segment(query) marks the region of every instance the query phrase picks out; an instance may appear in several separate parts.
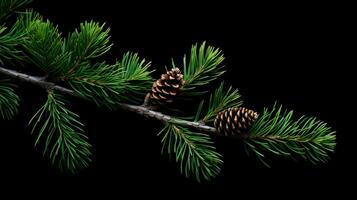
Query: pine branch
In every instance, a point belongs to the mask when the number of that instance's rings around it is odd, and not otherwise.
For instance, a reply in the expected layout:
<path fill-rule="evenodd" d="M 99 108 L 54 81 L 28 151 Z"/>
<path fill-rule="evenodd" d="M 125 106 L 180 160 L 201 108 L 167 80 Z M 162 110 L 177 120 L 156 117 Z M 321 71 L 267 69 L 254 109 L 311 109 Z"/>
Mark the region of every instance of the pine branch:
<path fill-rule="evenodd" d="M 193 46 L 192 45 L 190 57 L 188 60 L 184 55 L 183 62 L 183 67 L 185 84 L 184 85 L 181 92 L 181 95 L 186 96 L 196 96 L 201 95 L 206 92 L 204 86 L 206 86 L 211 82 L 217 79 L 225 72 L 221 64 L 224 59 L 224 57 L 220 49 L 209 46 L 206 47 L 206 43 L 205 42 L 200 45 L 199 49 L 197 44 Z M 171 64 L 175 67 L 174 63 Z"/>
<path fill-rule="evenodd" d="M 307 117 L 303 116 L 297 120 L 292 120 L 293 111 L 282 111 L 281 105 L 278 109 L 274 106 L 271 110 L 265 109 L 258 119 L 253 125 L 248 134 L 248 137 L 245 141 L 248 146 L 257 154 L 260 159 L 264 156 L 263 152 L 269 152 L 281 156 L 287 156 L 293 158 L 301 158 L 315 164 L 318 162 L 326 162 L 329 158 L 329 153 L 333 152 L 336 144 L 336 135 L 327 124 L 315 118 Z"/>
<path fill-rule="evenodd" d="M 268 151 L 280 156 L 288 156 L 300 157 L 315 163 L 320 161 L 325 162 L 328 158 L 328 152 L 334 152 L 335 142 L 336 137 L 333 130 L 324 123 L 313 118 L 309 118 L 303 117 L 296 121 L 291 120 L 292 112 L 281 114 L 281 107 L 277 111 L 275 107 L 270 111 L 265 109 L 248 133 L 249 137 L 245 137 L 239 138 L 244 140 L 249 147 L 257 154 L 260 159 L 264 156 L 263 151 Z M 136 113 L 143 116 L 156 119 L 165 123 L 172 123 L 176 125 L 203 132 L 214 135 L 217 133 L 215 128 L 210 126 L 205 125 L 200 122 L 194 122 L 180 119 L 155 111 L 143 106 L 132 105 L 123 103 L 118 103 L 116 108 Z M 19 80 L 29 82 L 44 88 L 58 91 L 65 94 L 89 100 L 91 100 L 69 89 L 56 85 L 53 83 L 45 81 L 40 78 L 27 75 L 0 67 L 0 73 Z"/>
<path fill-rule="evenodd" d="M 263 159 L 264 155 L 263 152 L 267 151 L 277 155 L 289 156 L 291 158 L 301 158 L 315 163 L 320 162 L 326 162 L 329 157 L 328 153 L 334 151 L 336 137 L 334 133 L 327 124 L 313 118 L 309 118 L 303 117 L 296 121 L 291 120 L 292 112 L 281 114 L 281 106 L 277 111 L 275 107 L 269 112 L 266 108 L 248 133 L 249 137 L 242 137 L 243 141 L 256 153 L 263 163 L 269 166 Z M 213 127 L 205 125 L 200 122 L 194 122 L 180 119 L 151 110 L 147 107 L 127 104 L 123 103 L 118 103 L 116 108 L 136 113 L 145 117 L 157 119 L 165 124 L 169 123 L 174 125 L 180 129 L 184 128 L 184 131 L 195 130 L 215 135 L 218 131 Z M 89 98 L 82 96 L 74 91 L 43 80 L 43 79 L 27 75 L 0 67 L 0 73 L 22 81 L 26 81 L 50 90 L 55 90 L 65 94 L 92 101 Z M 203 177 L 207 179 L 208 175 Z M 233 94 L 228 92 L 225 94 Z M 201 173 L 197 172 L 196 175 Z M 175 143 L 171 143 L 173 146 Z"/>
<path fill-rule="evenodd" d="M 80 98 L 85 99 L 85 97 L 79 95 L 74 91 L 55 84 L 56 83 L 46 81 L 46 78 L 48 77 L 38 77 L 25 74 L 12 70 L 4 68 L 0 66 L 0 73 L 10 77 L 21 81 L 30 83 L 45 89 L 48 90 L 55 90 L 61 92 L 62 94 L 66 94 L 72 96 L 74 96 Z"/>
<path fill-rule="evenodd" d="M 222 156 L 217 152 L 209 136 L 205 134 L 193 132 L 187 128 L 177 124 L 170 122 L 168 122 L 158 135 L 162 138 L 162 153 L 167 152 L 169 156 L 175 158 L 176 162 L 180 163 L 180 169 L 181 173 L 188 177 L 194 176 L 199 183 L 202 178 L 206 180 L 210 180 L 214 177 L 218 175 L 221 169 L 223 162 L 221 159 Z"/>
<path fill-rule="evenodd" d="M 42 140 L 44 144 L 44 149 L 43 154 L 49 156 L 53 164 L 57 163 L 60 169 L 69 171 L 74 173 L 79 169 L 88 167 L 88 163 L 91 161 L 89 157 L 91 155 L 90 150 L 91 146 L 87 141 L 88 137 L 83 134 L 83 124 L 79 120 L 79 116 L 68 109 L 61 95 L 56 94 L 50 89 L 46 103 L 37 112 L 31 119 L 29 124 L 33 125 L 32 134 L 36 134 L 35 146 L 37 146 Z"/>
<path fill-rule="evenodd" d="M 8 81 L 8 80 L 0 78 L 0 117 L 3 119 L 10 119 L 18 112 L 18 108 L 20 99 L 16 94 L 13 89 L 14 85 L 10 84 Z"/>
<path fill-rule="evenodd" d="M 174 118 L 168 115 L 166 115 L 143 106 L 132 105 L 123 103 L 118 103 L 118 108 L 132 112 L 134 112 L 149 118 L 154 118 L 165 123 L 170 122 L 196 130 L 201 131 L 212 134 L 216 134 L 216 129 L 212 127 L 203 124 L 199 122 L 195 122 Z M 92 100 L 87 98 L 80 95 L 74 91 L 54 84 L 50 82 L 45 81 L 38 77 L 31 76 L 11 70 L 0 67 L 0 73 L 19 80 L 32 83 L 32 84 L 51 90 L 55 90 L 68 95 L 88 100 Z M 272 130 L 277 130 L 276 127 L 280 127 L 272 124 L 272 116 L 276 122 L 279 118 L 281 123 L 284 121 L 281 119 L 291 119 L 280 117 L 280 111 L 278 117 L 272 114 L 277 110 L 275 108 L 268 112 L 266 108 L 253 126 L 250 131 L 253 139 L 254 139 L 253 135 L 254 136 L 264 135 L 264 130 L 270 130 L 272 125 L 274 125 Z M 295 126 L 295 129 L 281 129 L 285 132 L 282 133 L 289 134 L 288 130 L 295 130 L 294 134 L 297 130 L 302 131 L 302 129 L 297 129 Z M 296 124 L 294 123 L 290 122 L 287 124 Z M 331 135 L 335 132 L 331 131 Z M 310 134 L 315 132 L 309 132 Z M 273 133 L 270 131 L 269 134 Z"/>
<path fill-rule="evenodd" d="M 140 59 L 137 54 L 127 53 L 123 56 L 122 60 L 112 65 L 103 62 L 91 64 L 90 60 L 98 57 L 109 51 L 112 45 L 109 42 L 109 29 L 104 29 L 104 24 L 100 25 L 94 22 L 87 22 L 80 25 L 80 30 L 76 30 L 65 39 L 63 39 L 56 26 L 48 21 L 44 21 L 40 15 L 31 11 L 28 11 L 20 15 L 14 26 L 14 31 L 26 33 L 26 39 L 23 46 L 26 51 L 26 59 L 31 61 L 31 63 L 37 66 L 49 75 L 48 79 L 57 83 L 62 82 L 68 82 L 74 91 L 83 96 L 91 99 L 98 105 L 104 105 L 110 108 L 114 108 L 117 102 L 138 102 L 142 100 L 144 96 L 151 86 L 152 80 L 149 69 L 150 63 L 144 61 L 146 59 Z"/>
<path fill-rule="evenodd" d="M 116 108 L 136 113 L 145 117 L 152 118 L 156 119 L 165 123 L 170 122 L 187 127 L 200 131 L 212 134 L 216 134 L 216 129 L 198 122 L 194 122 L 175 118 L 171 116 L 155 111 L 151 110 L 147 107 L 127 104 L 123 103 L 117 103 Z M 76 92 L 67 88 L 54 84 L 56 83 L 46 81 L 40 77 L 36 77 L 25 74 L 4 68 L 0 66 L 0 73 L 15 79 L 33 84 L 43 88 L 47 90 L 52 90 L 60 92 L 60 93 L 76 97 L 87 100 L 92 101 L 92 99 L 82 96 Z"/>
<path fill-rule="evenodd" d="M 1 0 L 0 3 L 0 22 L 7 19 L 12 14 L 19 8 L 31 3 L 34 0 Z"/>
<path fill-rule="evenodd" d="M 208 134 L 216 134 L 217 130 L 213 127 L 204 124 L 210 124 L 220 111 L 242 105 L 238 91 L 231 88 L 225 90 L 222 84 L 210 97 L 208 105 L 200 104 L 193 122 L 184 120 L 152 110 L 145 106 L 131 105 L 126 103 L 141 103 L 152 84 L 149 68 L 150 64 L 139 58 L 137 54 L 126 53 L 121 60 L 113 64 L 101 62 L 96 63 L 92 60 L 106 54 L 112 47 L 109 34 L 110 29 L 95 22 L 85 22 L 65 39 L 56 26 L 33 11 L 27 11 L 20 15 L 12 28 L 8 29 L 0 24 L 0 65 L 14 61 L 26 61 L 46 73 L 44 77 L 37 77 L 0 67 L 0 73 L 15 79 L 31 83 L 46 89 L 48 93 L 47 100 L 29 122 L 33 125 L 32 134 L 36 134 L 35 146 L 43 144 L 45 154 L 62 169 L 74 172 L 81 168 L 87 167 L 90 161 L 91 146 L 88 142 L 78 115 L 69 110 L 60 93 L 78 97 L 112 109 L 121 109 L 159 120 L 166 125 L 158 135 L 162 137 L 163 151 L 166 150 L 180 165 L 181 172 L 188 177 L 195 176 L 197 180 L 209 180 L 218 174 L 223 163 Z M 274 106 L 271 110 L 266 109 L 256 121 L 257 114 L 250 110 L 236 111 L 234 119 L 232 110 L 227 111 L 219 117 L 223 123 L 215 123 L 216 127 L 240 134 L 239 138 L 243 140 L 262 161 L 265 151 L 278 155 L 304 159 L 314 163 L 328 161 L 329 153 L 334 151 L 336 138 L 335 133 L 327 124 L 314 118 L 302 117 L 297 120 L 292 120 L 293 111 L 282 113 L 282 107 L 278 109 Z M 180 89 L 180 93 L 162 90 L 163 93 L 192 98 L 205 93 L 208 86 L 225 72 L 222 65 L 224 58 L 221 50 L 204 44 L 192 46 L 190 58 L 184 57 L 182 65 L 184 82 L 180 71 L 180 84 L 171 84 L 173 88 Z M 0 80 L 0 116 L 4 119 L 9 119 L 17 113 L 19 98 L 14 92 L 13 85 L 6 81 Z M 0 5 L 0 20 L 7 19 L 14 10 L 31 2 L 31 0 L 1 0 Z M 231 124 L 232 120 L 239 127 L 245 128 L 239 131 Z M 242 126 L 239 122 L 249 122 L 249 126 Z M 159 82 L 158 85 L 169 86 L 167 82 Z M 175 80 L 174 75 L 167 76 L 168 80 Z M 206 111 L 202 117 L 203 111 L 207 106 Z M 254 117 L 247 117 L 253 113 Z M 254 120 L 253 127 L 249 129 Z"/>

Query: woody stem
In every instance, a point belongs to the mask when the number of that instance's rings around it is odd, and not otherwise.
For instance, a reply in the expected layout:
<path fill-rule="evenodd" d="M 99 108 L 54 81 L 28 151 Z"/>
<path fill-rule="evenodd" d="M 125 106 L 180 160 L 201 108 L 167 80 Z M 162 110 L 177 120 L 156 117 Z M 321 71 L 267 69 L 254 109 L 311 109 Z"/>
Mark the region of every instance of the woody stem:
<path fill-rule="evenodd" d="M 150 109 L 150 108 L 144 105 L 138 106 L 140 105 L 134 105 L 123 103 L 118 103 L 118 108 L 126 111 L 133 112 L 145 117 L 150 118 L 156 119 L 165 123 L 172 122 L 176 124 L 191 128 L 196 130 L 201 131 L 212 134 L 216 133 L 216 129 L 213 127 L 205 125 L 199 122 L 196 122 L 179 119 Z M 80 95 L 74 91 L 70 89 L 60 86 L 55 83 L 47 81 L 41 77 L 33 76 L 12 70 L 4 68 L 0 66 L 0 73 L 10 77 L 21 81 L 30 83 L 49 90 L 54 90 L 62 93 L 68 95 L 76 97 L 87 100 L 90 100 L 85 97 Z"/>

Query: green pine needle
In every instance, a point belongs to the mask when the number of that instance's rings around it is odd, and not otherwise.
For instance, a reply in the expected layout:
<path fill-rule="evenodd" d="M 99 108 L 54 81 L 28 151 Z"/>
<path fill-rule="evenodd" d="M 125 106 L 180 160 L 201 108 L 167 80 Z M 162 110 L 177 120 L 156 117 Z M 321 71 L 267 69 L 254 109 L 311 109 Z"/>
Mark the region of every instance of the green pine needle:
<path fill-rule="evenodd" d="M 13 11 L 15 11 L 24 6 L 32 2 L 34 0 L 1 0 L 0 3 L 0 21 L 5 20 L 15 12 Z"/>
<path fill-rule="evenodd" d="M 27 9 L 27 11 L 20 13 L 16 21 L 11 29 L 7 29 L 6 27 L 0 25 L 0 64 L 4 64 L 5 60 L 9 63 L 13 64 L 13 63 L 26 60 L 26 58 L 23 52 L 23 46 L 26 46 L 29 38 L 28 33 L 31 25 L 36 22 L 40 22 L 44 19 L 37 13 Z"/>
<path fill-rule="evenodd" d="M 222 156 L 217 152 L 209 136 L 205 134 L 201 133 L 192 132 L 187 128 L 170 122 L 162 129 L 158 135 L 163 139 L 161 139 L 162 145 L 162 153 L 167 152 L 170 156 L 174 157 L 176 161 L 180 164 L 181 173 L 188 177 L 194 176 L 199 183 L 203 179 L 208 181 L 215 177 L 220 173 L 223 162 L 221 159 Z"/>
<path fill-rule="evenodd" d="M 264 156 L 264 152 L 269 152 L 281 156 L 287 156 L 294 159 L 299 158 L 309 161 L 315 164 L 319 162 L 327 162 L 329 159 L 329 153 L 334 152 L 336 144 L 336 135 L 327 124 L 315 118 L 303 116 L 296 120 L 292 120 L 293 111 L 282 111 L 282 105 L 277 109 L 275 105 L 271 110 L 265 109 L 263 113 L 259 116 L 257 120 L 253 125 L 249 132 L 248 137 L 245 141 L 248 146 L 257 154 L 261 160 Z"/>
<path fill-rule="evenodd" d="M 224 88 L 224 82 L 222 82 L 219 87 L 215 90 L 213 94 L 210 95 L 208 107 L 207 111 L 205 115 L 201 121 L 205 123 L 209 123 L 213 121 L 216 116 L 220 111 L 233 107 L 238 107 L 242 105 L 241 95 L 239 93 L 238 89 L 234 89 L 230 86 L 227 91 Z M 200 105 L 197 113 L 195 119 L 195 121 L 199 121 L 203 104 L 205 104 L 203 100 Z"/>
<path fill-rule="evenodd" d="M 99 23 L 94 22 L 85 22 L 80 24 L 80 29 L 78 30 L 76 29 L 73 33 L 69 34 L 68 38 L 64 42 L 66 51 L 71 52 L 71 58 L 72 68 L 75 68 L 83 62 L 91 59 L 99 57 L 108 52 L 111 48 L 113 44 L 110 43 L 110 38 L 109 34 L 110 30 L 109 28 L 105 28 L 105 24 L 100 25 Z"/>
<path fill-rule="evenodd" d="M 68 77 L 69 84 L 74 91 L 82 96 L 86 97 L 93 101 L 99 106 L 105 105 L 111 108 L 115 106 L 119 99 L 119 92 L 125 90 L 125 87 L 122 82 L 123 71 L 119 64 L 111 65 L 104 63 L 96 63 L 92 65 L 88 64 L 82 65 L 72 76 Z"/>
<path fill-rule="evenodd" d="M 207 86 L 211 82 L 217 79 L 225 72 L 221 63 L 223 62 L 224 58 L 221 50 L 210 46 L 206 46 L 205 42 L 200 45 L 199 49 L 197 44 L 193 46 L 192 45 L 190 58 L 188 59 L 184 55 L 183 62 L 183 68 L 185 84 L 183 86 L 181 94 L 185 96 L 197 96 L 202 94 L 206 92 L 203 86 Z M 176 65 L 173 63 L 174 67 Z"/>
<path fill-rule="evenodd" d="M 44 21 L 37 19 L 28 23 L 30 24 L 25 24 L 27 22 L 19 22 L 28 26 L 25 31 L 26 31 L 27 40 L 24 45 L 24 47 L 28 56 L 28 60 L 45 72 L 54 77 L 59 76 L 67 72 L 71 66 L 69 57 L 70 59 L 71 52 L 64 51 L 63 44 L 63 40 L 59 31 L 57 27 L 47 20 L 48 21 Z M 27 19 L 26 17 L 23 19 Z"/>
<path fill-rule="evenodd" d="M 3 119 L 7 120 L 12 118 L 17 114 L 19 105 L 20 98 L 16 95 L 13 89 L 13 85 L 8 82 L 8 80 L 6 80 L 0 79 L 0 117 Z"/>
<path fill-rule="evenodd" d="M 14 29 L 9 30 L 8 32 L 6 27 L 0 25 L 0 64 L 4 64 L 5 60 L 12 63 L 21 61 L 23 58 L 21 50 L 19 49 L 21 44 L 24 42 L 24 36 L 23 32 L 19 32 Z"/>
<path fill-rule="evenodd" d="M 35 22 L 39 22 L 43 21 L 43 17 L 38 13 L 30 9 L 27 10 L 23 12 L 20 12 L 19 16 L 18 16 L 16 21 L 13 27 L 14 31 L 19 32 L 27 32 L 27 29 L 29 29 L 30 25 Z"/>
<path fill-rule="evenodd" d="M 126 102 L 138 102 L 142 101 L 147 92 L 151 89 L 153 79 L 151 76 L 152 70 L 150 70 L 151 62 L 147 62 L 139 57 L 137 53 L 133 53 L 127 52 L 123 56 L 120 62 L 119 62 L 124 72 L 122 78 L 125 82 L 126 86 L 124 91 L 122 93 L 128 96 L 123 96 Z"/>
<path fill-rule="evenodd" d="M 149 71 L 150 63 L 146 62 L 145 59 L 140 59 L 137 54 L 127 52 L 123 57 L 121 61 L 113 65 L 111 65 L 104 63 L 97 63 L 93 65 L 87 64 L 81 66 L 71 77 L 67 77 L 71 86 L 77 93 L 90 99 L 100 106 L 104 105 L 110 108 L 115 108 L 120 103 L 126 102 L 137 103 L 143 100 L 147 91 L 149 91 L 152 84 L 152 78 L 150 77 L 151 71 Z"/>
<path fill-rule="evenodd" d="M 84 134 L 83 125 L 79 120 L 79 116 L 68 109 L 64 101 L 62 96 L 49 91 L 47 101 L 36 113 L 31 119 L 29 124 L 33 126 L 32 131 L 36 136 L 35 147 L 42 142 L 44 145 L 44 149 L 43 153 L 49 157 L 53 164 L 57 164 L 61 170 L 68 171 L 74 173 L 83 168 L 87 168 L 89 163 L 91 161 L 90 157 L 91 153 L 90 150 L 91 146 L 88 142 L 88 138 Z"/>

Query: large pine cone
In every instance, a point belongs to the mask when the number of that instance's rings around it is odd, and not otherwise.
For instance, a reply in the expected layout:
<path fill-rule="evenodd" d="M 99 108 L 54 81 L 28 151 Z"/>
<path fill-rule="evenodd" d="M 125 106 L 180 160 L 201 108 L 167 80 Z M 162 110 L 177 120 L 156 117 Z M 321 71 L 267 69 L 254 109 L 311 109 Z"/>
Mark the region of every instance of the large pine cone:
<path fill-rule="evenodd" d="M 174 97 L 175 97 L 181 88 L 184 83 L 183 76 L 182 72 L 177 68 L 173 68 L 169 71 L 168 71 L 164 74 L 162 74 L 160 79 L 156 80 L 153 84 L 151 92 L 148 94 L 147 99 L 147 103 L 153 105 L 169 103 L 173 102 Z"/>
<path fill-rule="evenodd" d="M 230 108 L 220 112 L 217 115 L 214 122 L 214 125 L 218 133 L 222 135 L 231 136 L 245 136 L 242 134 L 247 134 L 252 125 L 258 117 L 258 116 L 257 112 L 248 109 L 243 107 L 239 107 L 241 108 Z"/>

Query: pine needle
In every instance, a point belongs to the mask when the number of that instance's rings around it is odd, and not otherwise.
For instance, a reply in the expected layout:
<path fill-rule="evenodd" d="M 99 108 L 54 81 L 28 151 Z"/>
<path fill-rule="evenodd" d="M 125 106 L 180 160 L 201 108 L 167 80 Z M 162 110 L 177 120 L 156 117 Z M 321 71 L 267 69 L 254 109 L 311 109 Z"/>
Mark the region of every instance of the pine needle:
<path fill-rule="evenodd" d="M 33 126 L 31 133 L 36 135 L 35 146 L 37 146 L 41 143 L 43 144 L 44 148 L 43 154 L 49 157 L 53 164 L 57 164 L 61 170 L 68 171 L 74 173 L 83 168 L 87 168 L 90 161 L 91 161 L 90 157 L 91 153 L 90 151 L 91 145 L 87 142 L 88 138 L 84 134 L 83 125 L 79 120 L 79 116 L 68 109 L 64 101 L 62 96 L 51 91 L 49 91 L 47 101 L 36 113 L 28 123 Z"/>
<path fill-rule="evenodd" d="M 263 113 L 259 116 L 257 120 L 253 125 L 249 132 L 249 136 L 245 142 L 260 158 L 264 157 L 264 152 L 269 152 L 276 155 L 289 157 L 295 159 L 299 158 L 315 164 L 321 162 L 327 162 L 330 158 L 329 154 L 335 151 L 334 150 L 336 145 L 336 135 L 326 123 L 312 117 L 307 117 L 303 116 L 296 120 L 293 120 L 293 111 L 283 111 L 281 105 L 278 109 L 275 104 L 271 110 L 265 109 Z"/>
<path fill-rule="evenodd" d="M 18 111 L 19 103 L 20 99 L 19 98 L 14 91 L 13 87 L 14 87 L 8 80 L 0 78 L 0 117 L 3 119 L 7 120 L 12 118 L 16 115 Z"/>
<path fill-rule="evenodd" d="M 160 132 L 158 135 L 162 138 L 162 153 L 167 152 L 169 156 L 174 158 L 179 164 L 181 173 L 188 177 L 194 177 L 199 183 L 202 179 L 206 180 L 210 180 L 214 177 L 218 175 L 221 169 L 223 162 L 221 159 L 222 156 L 217 152 L 209 136 L 205 134 L 201 133 L 191 132 L 188 128 L 169 122 Z"/>
<path fill-rule="evenodd" d="M 224 58 L 221 50 L 210 46 L 206 46 L 206 42 L 203 42 L 198 49 L 198 44 L 192 46 L 190 56 L 188 60 L 184 55 L 183 62 L 183 70 L 185 83 L 182 89 L 181 95 L 186 96 L 197 96 L 206 93 L 205 86 L 206 86 L 213 81 L 216 80 L 225 72 L 221 63 L 223 62 Z"/>

